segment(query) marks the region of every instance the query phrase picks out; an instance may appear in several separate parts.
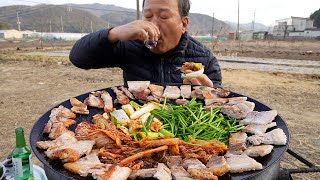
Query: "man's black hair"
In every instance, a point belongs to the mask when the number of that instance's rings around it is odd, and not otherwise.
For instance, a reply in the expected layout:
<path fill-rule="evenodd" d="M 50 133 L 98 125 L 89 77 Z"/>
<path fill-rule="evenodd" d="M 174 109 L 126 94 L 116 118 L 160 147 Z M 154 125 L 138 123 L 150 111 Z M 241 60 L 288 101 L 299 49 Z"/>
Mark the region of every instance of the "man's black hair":
<path fill-rule="evenodd" d="M 190 0 L 177 0 L 178 2 L 179 13 L 181 17 L 184 17 L 189 15 L 190 5 Z M 142 7 L 144 7 L 145 0 L 143 0 L 143 4 Z"/>

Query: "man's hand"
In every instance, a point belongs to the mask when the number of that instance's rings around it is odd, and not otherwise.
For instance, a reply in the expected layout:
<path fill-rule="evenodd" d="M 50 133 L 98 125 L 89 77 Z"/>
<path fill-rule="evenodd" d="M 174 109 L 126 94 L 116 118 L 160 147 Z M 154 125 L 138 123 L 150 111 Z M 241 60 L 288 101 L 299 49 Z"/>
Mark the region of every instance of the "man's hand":
<path fill-rule="evenodd" d="M 118 41 L 139 40 L 143 40 L 141 41 L 147 40 L 158 41 L 160 33 L 159 29 L 154 23 L 146 21 L 141 20 L 137 20 L 121 26 L 115 27 L 109 31 L 108 40 L 112 43 Z"/>
<path fill-rule="evenodd" d="M 213 87 L 213 82 L 209 79 L 207 75 L 203 74 L 195 78 L 189 79 L 185 79 L 183 80 L 183 84 L 187 84 L 200 85 L 211 87 Z"/>

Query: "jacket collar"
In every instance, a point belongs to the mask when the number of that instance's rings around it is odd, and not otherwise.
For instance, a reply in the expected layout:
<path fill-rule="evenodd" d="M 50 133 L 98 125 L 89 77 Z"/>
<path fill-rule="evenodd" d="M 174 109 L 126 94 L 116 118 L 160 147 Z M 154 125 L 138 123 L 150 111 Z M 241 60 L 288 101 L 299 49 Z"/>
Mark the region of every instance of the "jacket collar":
<path fill-rule="evenodd" d="M 169 56 L 173 55 L 180 54 L 183 56 L 185 55 L 185 51 L 186 51 L 189 40 L 189 37 L 187 32 L 183 33 L 185 34 L 182 34 L 180 41 L 178 45 L 172 53 L 171 52 Z"/>

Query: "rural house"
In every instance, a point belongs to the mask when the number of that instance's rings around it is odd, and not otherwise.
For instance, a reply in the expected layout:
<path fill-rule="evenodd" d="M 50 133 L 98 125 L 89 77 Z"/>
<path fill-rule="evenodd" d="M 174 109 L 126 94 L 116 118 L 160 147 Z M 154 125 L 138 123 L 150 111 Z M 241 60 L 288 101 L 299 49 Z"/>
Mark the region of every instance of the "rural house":
<path fill-rule="evenodd" d="M 14 29 L 10 29 L 12 30 L 0 30 L 0 38 L 7 39 L 21 39 L 23 38 L 23 34 L 21 32 Z"/>
<path fill-rule="evenodd" d="M 293 38 L 315 38 L 319 36 L 319 29 L 315 29 L 313 26 L 313 20 L 309 18 L 297 17 L 290 16 L 292 17 L 284 19 L 278 20 L 276 20 L 276 24 L 273 28 L 273 36 L 275 37 L 279 37 L 288 38 L 286 37 Z"/>

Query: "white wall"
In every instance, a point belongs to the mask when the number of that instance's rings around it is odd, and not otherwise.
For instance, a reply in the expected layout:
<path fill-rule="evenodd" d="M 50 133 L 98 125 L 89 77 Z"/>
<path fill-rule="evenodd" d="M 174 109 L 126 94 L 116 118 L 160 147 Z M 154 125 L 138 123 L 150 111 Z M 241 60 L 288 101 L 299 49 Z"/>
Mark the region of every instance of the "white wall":
<path fill-rule="evenodd" d="M 314 38 L 319 36 L 320 38 L 320 30 L 316 31 L 313 31 L 307 30 L 304 32 L 304 36 L 307 37 Z"/>
<path fill-rule="evenodd" d="M 304 37 L 305 33 L 303 32 L 289 32 L 289 37 Z"/>

